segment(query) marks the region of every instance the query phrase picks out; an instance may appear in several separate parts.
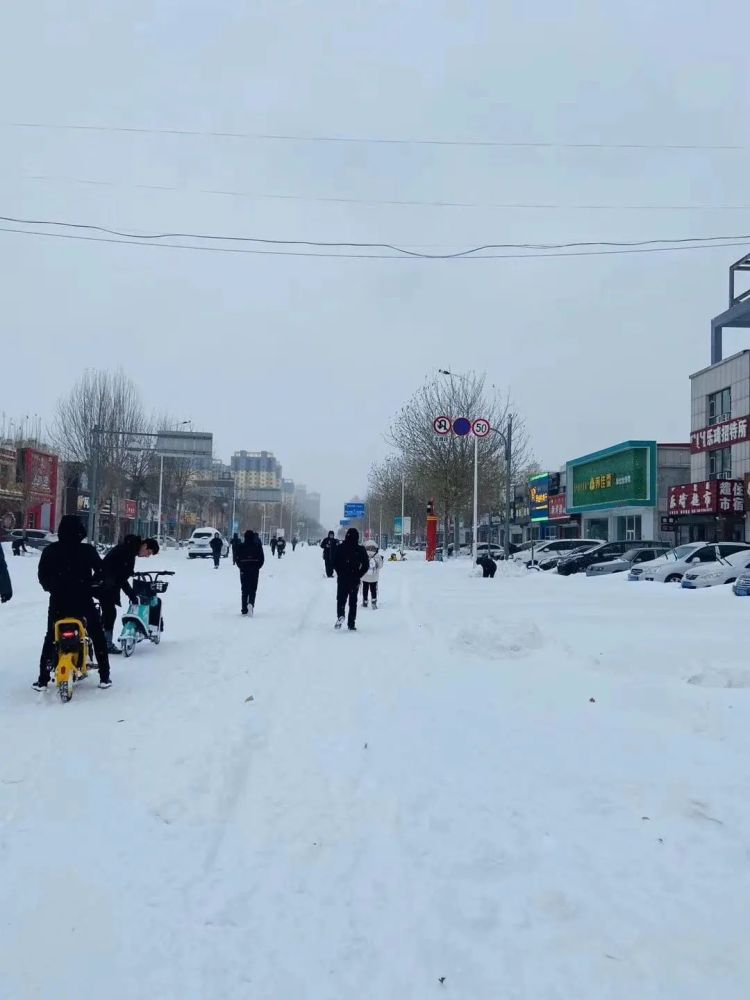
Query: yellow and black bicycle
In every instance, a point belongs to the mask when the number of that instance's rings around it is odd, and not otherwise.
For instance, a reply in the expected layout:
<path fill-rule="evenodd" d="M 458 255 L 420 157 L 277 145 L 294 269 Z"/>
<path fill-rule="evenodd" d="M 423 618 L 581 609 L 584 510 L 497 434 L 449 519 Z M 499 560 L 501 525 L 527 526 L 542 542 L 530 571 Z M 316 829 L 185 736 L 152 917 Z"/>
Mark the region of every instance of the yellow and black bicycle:
<path fill-rule="evenodd" d="M 64 618 L 55 622 L 54 637 L 56 654 L 55 683 L 61 700 L 66 703 L 72 699 L 74 684 L 87 675 L 93 658 L 92 644 L 83 621 L 75 618 Z"/>

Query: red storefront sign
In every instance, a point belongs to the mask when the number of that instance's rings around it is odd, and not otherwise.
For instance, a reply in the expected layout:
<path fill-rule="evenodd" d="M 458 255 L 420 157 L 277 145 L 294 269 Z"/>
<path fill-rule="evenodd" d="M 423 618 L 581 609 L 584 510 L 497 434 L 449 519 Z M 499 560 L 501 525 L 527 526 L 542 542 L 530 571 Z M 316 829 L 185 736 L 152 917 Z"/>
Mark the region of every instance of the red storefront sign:
<path fill-rule="evenodd" d="M 695 514 L 742 515 L 745 511 L 744 484 L 738 480 L 710 480 L 669 488 L 668 503 L 669 514 L 677 516 Z"/>
<path fill-rule="evenodd" d="M 548 502 L 548 520 L 568 519 L 567 506 L 567 497 L 566 492 L 554 495 L 550 495 Z"/>
<path fill-rule="evenodd" d="M 726 421 L 691 433 L 691 453 L 701 453 L 706 451 L 728 446 L 750 440 L 750 417 L 743 417 Z"/>
<path fill-rule="evenodd" d="M 138 516 L 138 504 L 136 500 L 128 499 L 123 499 L 121 502 L 121 515 L 124 519 L 131 520 L 136 520 Z"/>
<path fill-rule="evenodd" d="M 44 526 L 53 529 L 56 524 L 56 498 L 58 478 L 58 456 L 31 448 L 24 448 L 23 453 L 24 477 L 24 488 L 27 492 L 28 499 L 27 514 L 27 526 L 32 527 Z"/>

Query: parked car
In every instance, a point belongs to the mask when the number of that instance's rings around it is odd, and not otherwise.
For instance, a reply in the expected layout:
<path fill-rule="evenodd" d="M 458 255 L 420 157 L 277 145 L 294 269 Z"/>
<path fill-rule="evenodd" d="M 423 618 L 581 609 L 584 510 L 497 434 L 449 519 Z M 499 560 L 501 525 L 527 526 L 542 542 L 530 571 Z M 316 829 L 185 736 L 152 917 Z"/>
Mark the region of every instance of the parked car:
<path fill-rule="evenodd" d="M 187 548 L 189 559 L 198 558 L 207 558 L 212 556 L 212 551 L 210 545 L 211 540 L 217 532 L 217 529 L 210 527 L 202 527 L 194 530 L 188 542 Z M 230 547 L 228 542 L 224 536 L 222 536 L 222 555 L 225 559 L 228 556 Z"/>
<path fill-rule="evenodd" d="M 750 571 L 750 550 L 745 550 L 726 556 L 722 556 L 719 561 L 690 569 L 683 577 L 680 585 L 685 589 L 694 589 L 734 583 L 743 571 Z"/>
<path fill-rule="evenodd" d="M 695 542 L 681 545 L 669 550 L 664 556 L 642 566 L 633 566 L 628 575 L 629 581 L 681 582 L 685 573 L 701 564 L 714 563 L 733 554 L 750 549 L 750 545 L 742 543 L 717 543 Z"/>
<path fill-rule="evenodd" d="M 586 576 L 594 576 L 609 575 L 629 571 L 632 566 L 652 561 L 662 556 L 669 550 L 669 546 L 654 543 L 652 547 L 633 547 L 624 552 L 621 557 L 603 562 L 596 562 L 588 566 L 586 570 Z"/>
<path fill-rule="evenodd" d="M 58 540 L 57 535 L 45 530 L 28 528 L 30 529 L 11 529 L 8 533 L 8 541 L 13 541 L 21 538 L 26 534 L 26 543 L 27 547 L 38 549 L 44 549 L 50 544 Z"/>
<path fill-rule="evenodd" d="M 489 553 L 494 560 L 504 560 L 504 550 L 503 546 L 493 543 L 482 542 L 477 544 L 476 558 L 485 556 Z"/>
<path fill-rule="evenodd" d="M 597 544 L 597 539 L 553 539 L 532 543 L 527 541 L 514 555 L 514 559 L 522 563 L 528 568 L 554 558 L 559 558 L 585 546 L 593 546 Z"/>
<path fill-rule="evenodd" d="M 590 566 L 611 561 L 620 557 L 634 546 L 631 539 L 630 541 L 622 541 L 602 542 L 590 547 L 587 551 L 574 553 L 559 562 L 557 569 L 561 575 L 569 575 L 579 572 L 587 571 Z M 641 547 L 646 548 L 657 545 L 658 543 L 641 542 Z"/>
<path fill-rule="evenodd" d="M 750 572 L 742 572 L 737 578 L 732 587 L 733 592 L 736 596 L 745 597 L 750 596 Z"/>

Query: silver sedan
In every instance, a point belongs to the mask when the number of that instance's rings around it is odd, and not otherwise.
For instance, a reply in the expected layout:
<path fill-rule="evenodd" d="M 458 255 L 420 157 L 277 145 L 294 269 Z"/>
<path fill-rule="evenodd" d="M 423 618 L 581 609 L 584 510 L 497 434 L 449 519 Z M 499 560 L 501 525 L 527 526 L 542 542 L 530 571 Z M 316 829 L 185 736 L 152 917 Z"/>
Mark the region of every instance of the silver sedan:
<path fill-rule="evenodd" d="M 590 565 L 585 572 L 587 576 L 609 575 L 615 573 L 628 572 L 633 565 L 651 561 L 669 551 L 669 546 L 659 547 L 635 547 L 625 552 L 620 558 L 606 562 Z"/>

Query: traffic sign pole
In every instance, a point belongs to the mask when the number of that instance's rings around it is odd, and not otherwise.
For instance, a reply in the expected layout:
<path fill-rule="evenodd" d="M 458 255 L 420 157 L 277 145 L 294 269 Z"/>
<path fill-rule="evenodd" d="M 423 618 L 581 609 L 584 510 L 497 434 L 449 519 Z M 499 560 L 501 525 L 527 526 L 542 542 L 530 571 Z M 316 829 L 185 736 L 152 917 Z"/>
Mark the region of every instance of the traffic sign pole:
<path fill-rule="evenodd" d="M 477 555 L 478 533 L 478 437 L 474 433 L 474 481 L 473 486 L 474 490 L 473 505 L 473 545 L 472 552 L 474 561 L 476 561 Z"/>

